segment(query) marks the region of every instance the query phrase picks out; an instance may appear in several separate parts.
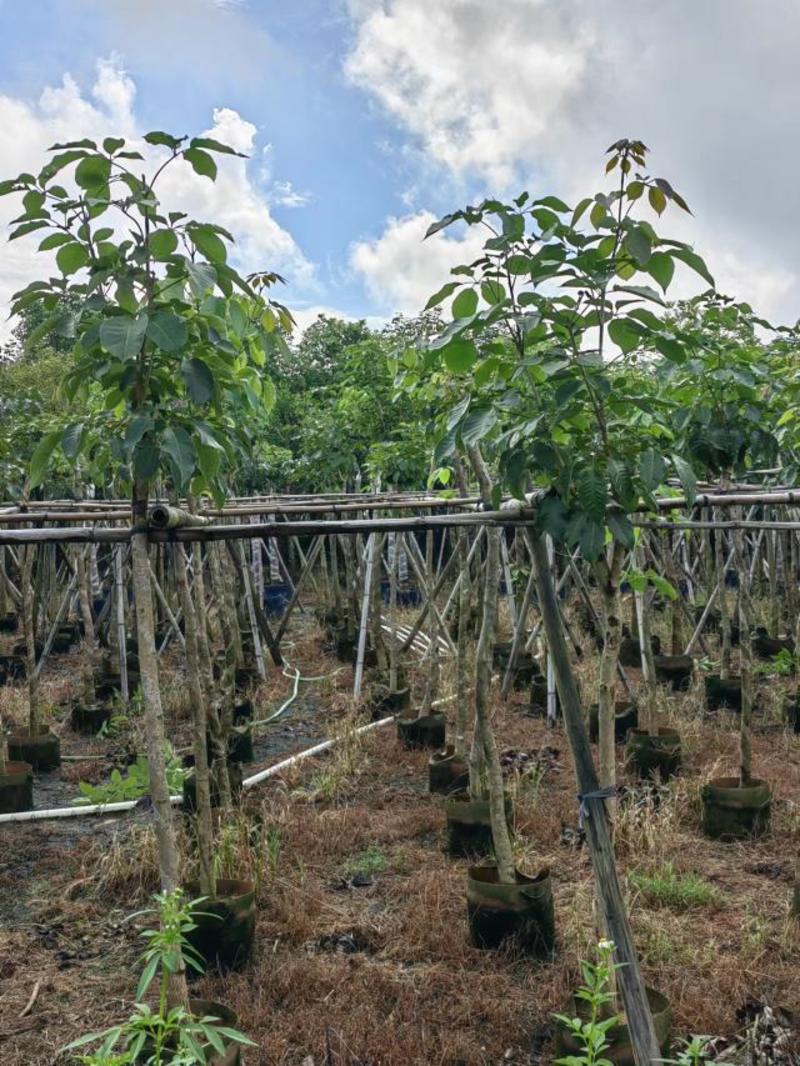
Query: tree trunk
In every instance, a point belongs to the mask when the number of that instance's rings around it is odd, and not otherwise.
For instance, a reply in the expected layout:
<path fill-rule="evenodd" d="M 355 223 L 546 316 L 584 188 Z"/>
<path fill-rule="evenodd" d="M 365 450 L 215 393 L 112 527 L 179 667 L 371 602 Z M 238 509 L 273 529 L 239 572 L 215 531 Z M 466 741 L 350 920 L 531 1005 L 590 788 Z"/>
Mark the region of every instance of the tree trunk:
<path fill-rule="evenodd" d="M 465 751 L 469 704 L 467 676 L 467 650 L 470 589 L 468 547 L 467 532 L 463 529 L 458 529 L 457 549 L 460 563 L 460 584 L 459 588 L 456 679 L 457 708 L 455 740 L 454 747 L 457 755 L 463 755 Z"/>
<path fill-rule="evenodd" d="M 752 616 L 748 578 L 744 564 L 743 537 L 741 530 L 736 530 L 733 535 L 736 566 L 739 576 L 740 669 L 741 683 L 740 748 L 740 785 L 745 786 L 750 783 L 752 771 L 751 731 L 753 701 L 753 657 L 751 632 L 752 624 Z"/>
<path fill-rule="evenodd" d="M 721 653 L 720 674 L 721 680 L 726 680 L 730 677 L 731 659 L 731 622 L 728 610 L 725 582 L 725 575 L 726 563 L 723 531 L 718 528 L 714 530 L 714 555 L 718 596 L 718 607 L 720 614 L 721 638 Z M 724 514 L 718 510 L 716 514 L 716 521 L 724 520 Z"/>
<path fill-rule="evenodd" d="M 596 796 L 598 785 L 575 679 L 571 667 L 549 568 L 544 538 L 526 530 L 531 548 L 544 627 L 554 666 L 564 720 L 574 760 L 584 822 L 595 879 L 595 886 L 601 921 L 615 947 L 615 960 L 621 967 L 617 975 L 631 1040 L 636 1066 L 651 1066 L 660 1059 L 660 1052 L 616 869 L 607 813 L 602 799 Z"/>
<path fill-rule="evenodd" d="M 155 643 L 153 606 L 148 559 L 148 540 L 146 532 L 136 531 L 131 536 L 132 580 L 135 603 L 139 658 L 143 696 L 145 737 L 147 750 L 151 796 L 159 858 L 162 891 L 171 892 L 180 886 L 180 859 L 166 772 L 164 716 L 160 693 L 157 654 Z M 135 485 L 132 512 L 132 525 L 135 530 L 145 530 L 147 518 L 147 486 Z M 169 975 L 169 1004 L 188 1007 L 188 994 L 182 962 L 177 973 Z"/>
<path fill-rule="evenodd" d="M 489 699 L 492 651 L 497 617 L 498 577 L 500 558 L 499 542 L 502 530 L 491 527 L 487 532 L 488 544 L 486 562 L 483 616 L 476 657 L 476 728 L 483 746 L 488 777 L 490 812 L 494 848 L 500 884 L 512 884 L 516 881 L 512 846 L 506 818 L 504 786 L 499 755 L 489 716 Z"/>
<path fill-rule="evenodd" d="M 176 581 L 184 618 L 186 646 L 186 660 L 188 684 L 193 707 L 193 746 L 196 793 L 196 824 L 198 845 L 200 890 L 202 895 L 211 898 L 215 896 L 215 882 L 213 866 L 213 830 L 209 768 L 207 750 L 207 725 L 206 696 L 202 682 L 197 620 L 195 607 L 189 588 L 187 574 L 187 558 L 183 544 L 175 544 L 175 565 Z"/>
<path fill-rule="evenodd" d="M 598 697 L 598 747 L 600 782 L 603 787 L 614 787 L 616 782 L 615 717 L 615 695 L 618 657 L 621 640 L 621 605 L 619 587 L 620 575 L 625 548 L 615 540 L 609 550 L 609 556 L 594 565 L 595 576 L 601 596 L 603 629 L 603 645 L 600 662 Z M 613 800 L 609 800 L 609 813 L 613 813 Z"/>
<path fill-rule="evenodd" d="M 21 560 L 20 575 L 22 602 L 22 616 L 26 650 L 26 668 L 29 710 L 29 735 L 36 736 L 40 730 L 39 685 L 36 667 L 36 633 L 34 617 L 34 595 L 33 572 L 36 545 L 27 545 L 20 548 Z"/>

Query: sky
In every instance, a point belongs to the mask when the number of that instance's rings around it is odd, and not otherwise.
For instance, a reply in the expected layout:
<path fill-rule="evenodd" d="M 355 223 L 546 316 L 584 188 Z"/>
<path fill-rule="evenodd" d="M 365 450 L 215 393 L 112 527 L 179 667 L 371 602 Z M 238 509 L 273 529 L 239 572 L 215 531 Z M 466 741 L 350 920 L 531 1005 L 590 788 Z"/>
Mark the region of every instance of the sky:
<path fill-rule="evenodd" d="M 619 137 L 641 138 L 651 149 L 651 173 L 668 178 L 690 203 L 692 217 L 664 216 L 658 231 L 689 242 L 706 258 L 722 292 L 747 301 L 773 322 L 794 323 L 800 314 L 800 62 L 800 5 L 794 0 L 636 0 L 264 0 L 0 0 L 0 178 L 42 167 L 49 145 L 59 140 L 120 134 L 135 139 L 150 129 L 211 134 L 247 153 L 248 160 L 224 159 L 216 187 L 182 165 L 170 178 L 164 197 L 198 217 L 223 223 L 236 235 L 239 267 L 276 270 L 287 279 L 283 298 L 303 328 L 321 312 L 380 323 L 396 313 L 416 314 L 456 264 L 475 258 L 481 237 L 465 229 L 422 241 L 431 219 L 488 195 L 555 194 L 572 203 L 605 187 L 604 150 Z M 0 254 L 0 304 L 44 270 L 35 237 L 15 241 Z M 0 224 L 5 229 L 14 205 L 2 201 Z M 678 295 L 692 291 L 689 278 L 679 280 Z"/>

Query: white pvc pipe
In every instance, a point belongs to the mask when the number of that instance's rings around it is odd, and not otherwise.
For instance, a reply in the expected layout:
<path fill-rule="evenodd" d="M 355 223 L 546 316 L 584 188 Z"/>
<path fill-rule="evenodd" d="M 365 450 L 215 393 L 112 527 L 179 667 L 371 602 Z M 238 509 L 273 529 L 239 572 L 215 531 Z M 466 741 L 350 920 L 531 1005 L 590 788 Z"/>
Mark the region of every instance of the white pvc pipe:
<path fill-rule="evenodd" d="M 139 801 L 134 800 L 108 804 L 80 806 L 0 814 L 0 824 L 15 822 L 36 821 L 54 818 L 64 818 L 121 813 L 132 810 Z M 335 737 L 291 756 L 259 772 L 243 781 L 243 788 L 249 788 L 308 758 L 327 750 L 337 742 Z M 360 734 L 385 725 L 394 720 L 393 715 L 357 728 L 356 733 Z M 170 801 L 174 806 L 182 803 L 182 795 L 170 796 Z"/>

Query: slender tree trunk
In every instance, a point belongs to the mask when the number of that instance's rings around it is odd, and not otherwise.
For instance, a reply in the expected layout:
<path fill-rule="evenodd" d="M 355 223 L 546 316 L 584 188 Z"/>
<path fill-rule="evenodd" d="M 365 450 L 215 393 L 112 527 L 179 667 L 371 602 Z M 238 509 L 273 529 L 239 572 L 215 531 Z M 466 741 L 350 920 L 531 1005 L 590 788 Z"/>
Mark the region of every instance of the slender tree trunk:
<path fill-rule="evenodd" d="M 88 568 L 86 564 L 87 549 L 78 545 L 75 558 L 79 602 L 83 626 L 83 639 L 81 643 L 83 699 L 86 706 L 91 706 L 95 703 L 94 662 L 96 643 L 92 610 Z"/>
<path fill-rule="evenodd" d="M 132 582 L 134 595 L 140 669 L 143 695 L 145 736 L 147 750 L 151 796 L 159 858 L 162 891 L 171 892 L 180 886 L 180 858 L 166 772 L 164 716 L 160 693 L 157 652 L 155 642 L 154 617 L 148 558 L 147 515 L 147 486 L 135 485 L 132 512 L 132 525 L 136 531 L 131 537 Z M 177 973 L 169 975 L 169 1003 L 188 1007 L 188 993 L 182 962 Z"/>
<path fill-rule="evenodd" d="M 714 532 L 714 555 L 718 593 L 718 607 L 720 615 L 721 639 L 721 653 L 720 676 L 722 680 L 726 680 L 730 677 L 731 661 L 731 622 L 728 610 L 725 582 L 725 566 L 726 562 L 723 530 L 716 528 Z M 725 516 L 718 510 L 715 516 L 718 522 Z"/>
<path fill-rule="evenodd" d="M 206 697 L 202 683 L 196 609 L 189 588 L 187 574 L 187 558 L 183 544 L 179 543 L 175 545 L 175 567 L 176 581 L 183 612 L 185 629 L 187 677 L 193 708 L 193 746 L 196 795 L 196 817 L 201 895 L 212 898 L 216 895 L 213 865 L 213 829 L 208 755 Z"/>
<path fill-rule="evenodd" d="M 462 756 L 465 751 L 469 706 L 467 672 L 468 617 L 470 593 L 468 543 L 466 530 L 458 529 L 457 547 L 460 563 L 460 583 L 459 587 L 456 680 L 457 709 L 455 741 L 455 753 Z"/>
<path fill-rule="evenodd" d="M 624 549 L 620 542 L 614 541 L 610 547 L 608 558 L 595 564 L 594 570 L 601 596 L 603 629 L 603 647 L 601 652 L 598 697 L 598 747 L 600 782 L 603 787 L 614 787 L 616 782 L 615 719 L 615 695 L 618 657 L 621 640 L 621 607 L 619 585 Z M 610 813 L 613 813 L 613 801 L 609 801 Z"/>
<path fill-rule="evenodd" d="M 531 548 L 544 627 L 553 661 L 566 729 L 573 755 L 593 870 L 600 918 L 609 938 L 615 944 L 615 961 L 622 966 L 617 975 L 631 1040 L 636 1066 L 650 1066 L 659 1060 L 660 1052 L 616 869 L 607 813 L 601 798 L 596 795 L 598 784 L 585 727 L 575 678 L 572 671 L 549 568 L 544 538 L 527 531 Z"/>
<path fill-rule="evenodd" d="M 733 533 L 736 565 L 739 576 L 740 671 L 741 683 L 740 748 L 740 784 L 744 787 L 750 783 L 752 771 L 751 729 L 753 702 L 753 657 L 751 632 L 752 626 L 752 616 L 749 585 L 745 565 L 743 545 L 743 534 L 739 529 Z"/>
<path fill-rule="evenodd" d="M 34 594 L 33 571 L 36 548 L 34 544 L 20 547 L 21 561 L 20 579 L 21 583 L 23 625 L 26 648 L 26 667 L 29 709 L 29 734 L 35 736 L 40 732 L 39 684 L 36 666 L 36 633 L 34 617 Z"/>
<path fill-rule="evenodd" d="M 489 696 L 491 676 L 491 656 L 497 617 L 500 529 L 492 528 L 487 531 L 487 551 L 483 616 L 476 657 L 476 728 L 482 742 L 488 779 L 492 834 L 499 881 L 504 884 L 513 884 L 516 880 L 512 846 L 506 818 L 504 786 L 499 755 L 489 716 Z"/>

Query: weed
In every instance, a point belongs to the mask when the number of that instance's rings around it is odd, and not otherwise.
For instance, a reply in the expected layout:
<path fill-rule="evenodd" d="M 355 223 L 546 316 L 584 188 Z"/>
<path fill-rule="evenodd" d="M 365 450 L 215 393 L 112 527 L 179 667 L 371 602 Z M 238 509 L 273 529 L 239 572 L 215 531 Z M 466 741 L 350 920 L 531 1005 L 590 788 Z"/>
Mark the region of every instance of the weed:
<path fill-rule="evenodd" d="M 343 866 L 343 872 L 346 877 L 363 876 L 370 876 L 386 869 L 387 863 L 387 858 L 380 849 L 374 846 L 370 846 L 350 857 Z"/>
<path fill-rule="evenodd" d="M 613 1001 L 612 976 L 619 966 L 613 963 L 614 944 L 609 941 L 600 941 L 597 947 L 596 963 L 581 962 L 583 984 L 575 994 L 576 1000 L 588 1006 L 588 1020 L 561 1014 L 553 1015 L 573 1037 L 581 1049 L 581 1054 L 567 1056 L 556 1060 L 556 1066 L 611 1066 L 610 1061 L 602 1055 L 611 1046 L 608 1037 L 610 1032 L 619 1025 L 620 1017 L 615 1012 L 609 1017 L 604 1017 Z"/>
<path fill-rule="evenodd" d="M 668 907 L 679 910 L 714 905 L 719 902 L 719 894 L 714 886 L 694 872 L 678 873 L 671 862 L 666 863 L 652 872 L 632 871 L 629 875 L 630 884 L 652 905 Z"/>

